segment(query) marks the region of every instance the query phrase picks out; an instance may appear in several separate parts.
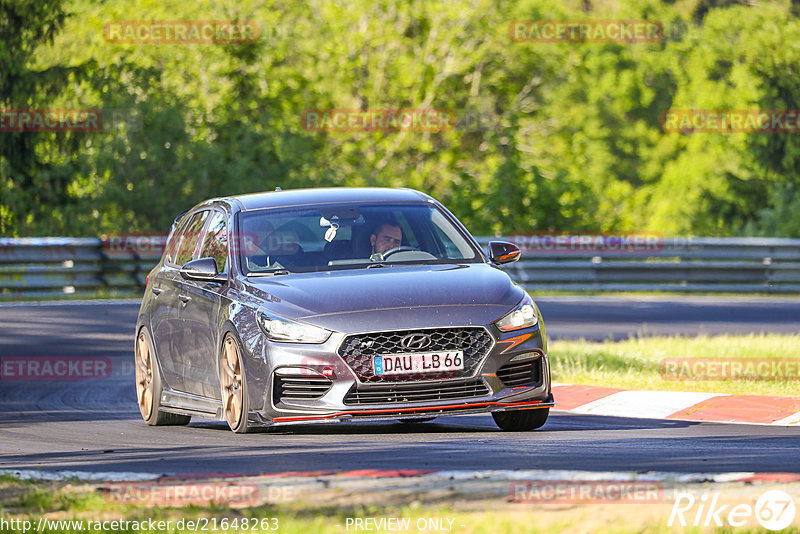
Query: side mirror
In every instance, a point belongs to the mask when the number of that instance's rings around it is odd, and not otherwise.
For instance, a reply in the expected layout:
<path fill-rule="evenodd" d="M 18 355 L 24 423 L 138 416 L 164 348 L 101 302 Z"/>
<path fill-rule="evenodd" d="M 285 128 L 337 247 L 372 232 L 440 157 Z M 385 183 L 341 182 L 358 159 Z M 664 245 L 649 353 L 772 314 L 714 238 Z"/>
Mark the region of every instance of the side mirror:
<path fill-rule="evenodd" d="M 182 266 L 179 272 L 184 279 L 198 281 L 210 281 L 222 283 L 226 282 L 228 278 L 226 274 L 218 272 L 215 259 L 210 257 L 196 259 L 189 262 Z"/>
<path fill-rule="evenodd" d="M 493 241 L 489 243 L 490 260 L 494 263 L 499 265 L 511 263 L 516 261 L 520 258 L 521 252 L 519 248 L 514 244 L 507 242 Z"/>

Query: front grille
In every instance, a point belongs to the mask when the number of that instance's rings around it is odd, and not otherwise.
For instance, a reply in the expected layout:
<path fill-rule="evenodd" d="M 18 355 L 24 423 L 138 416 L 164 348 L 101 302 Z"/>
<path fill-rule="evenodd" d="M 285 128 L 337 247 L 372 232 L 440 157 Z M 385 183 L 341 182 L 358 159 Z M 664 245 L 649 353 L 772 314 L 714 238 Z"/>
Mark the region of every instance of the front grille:
<path fill-rule="evenodd" d="M 465 382 L 432 384 L 428 383 L 385 385 L 364 387 L 354 386 L 345 397 L 344 403 L 348 405 L 407 403 L 429 402 L 468 399 L 489 395 L 489 390 L 482 379 L 476 379 Z"/>
<path fill-rule="evenodd" d="M 497 371 L 497 376 L 507 387 L 528 386 L 540 384 L 542 380 L 542 358 L 538 357 L 531 360 L 509 362 Z"/>
<path fill-rule="evenodd" d="M 332 382 L 328 378 L 320 376 L 287 376 L 275 375 L 274 396 L 275 405 L 282 401 L 320 399 L 331 388 Z"/>
<path fill-rule="evenodd" d="M 381 332 L 353 335 L 346 337 L 339 348 L 338 353 L 353 371 L 361 382 L 391 382 L 467 378 L 473 376 L 477 367 L 491 349 L 493 342 L 491 335 L 483 327 L 463 327 Z M 375 375 L 373 371 L 372 357 L 376 355 L 398 354 L 420 352 L 451 351 L 460 349 L 464 355 L 464 370 L 435 373 L 412 373 L 400 375 Z M 426 334 L 430 336 L 431 344 L 421 349 L 409 349 L 402 346 L 400 342 L 408 334 Z"/>

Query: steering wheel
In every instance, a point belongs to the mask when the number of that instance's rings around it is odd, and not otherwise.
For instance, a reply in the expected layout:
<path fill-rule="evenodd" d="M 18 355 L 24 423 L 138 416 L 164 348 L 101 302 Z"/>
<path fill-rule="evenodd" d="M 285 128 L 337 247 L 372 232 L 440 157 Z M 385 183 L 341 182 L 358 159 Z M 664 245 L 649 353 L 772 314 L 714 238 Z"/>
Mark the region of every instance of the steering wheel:
<path fill-rule="evenodd" d="M 385 261 L 388 256 L 400 252 L 415 251 L 419 251 L 419 249 L 415 247 L 409 246 L 399 246 L 388 250 L 382 253 L 382 257 Z"/>

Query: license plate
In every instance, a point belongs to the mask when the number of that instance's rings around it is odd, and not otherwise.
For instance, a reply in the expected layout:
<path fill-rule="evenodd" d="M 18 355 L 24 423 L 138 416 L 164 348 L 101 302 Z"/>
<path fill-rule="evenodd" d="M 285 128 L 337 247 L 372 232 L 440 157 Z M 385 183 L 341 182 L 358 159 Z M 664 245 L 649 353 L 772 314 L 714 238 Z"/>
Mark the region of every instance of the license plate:
<path fill-rule="evenodd" d="M 417 353 L 386 355 L 377 355 L 373 357 L 373 367 L 375 375 L 392 375 L 414 373 L 421 373 L 464 370 L 464 364 L 463 351 L 442 351 L 440 352 Z"/>

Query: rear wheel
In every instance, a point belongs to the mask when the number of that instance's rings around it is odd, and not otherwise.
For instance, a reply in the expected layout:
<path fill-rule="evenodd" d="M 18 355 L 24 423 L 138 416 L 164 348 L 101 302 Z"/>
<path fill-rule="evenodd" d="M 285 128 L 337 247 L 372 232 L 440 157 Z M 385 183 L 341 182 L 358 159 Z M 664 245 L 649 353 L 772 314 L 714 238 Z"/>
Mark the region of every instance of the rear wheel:
<path fill-rule="evenodd" d="M 493 412 L 492 417 L 499 428 L 504 431 L 525 431 L 537 429 L 544 425 L 547 420 L 549 413 L 549 408 L 541 408 L 539 409 L 533 409 L 503 412 Z"/>
<path fill-rule="evenodd" d="M 230 332 L 224 339 L 220 361 L 220 372 L 221 394 L 224 417 L 232 431 L 236 433 L 246 433 L 252 429 L 248 421 L 249 405 L 244 372 L 238 343 Z"/>
<path fill-rule="evenodd" d="M 135 371 L 137 399 L 141 415 L 147 424 L 152 426 L 171 425 L 187 425 L 190 421 L 190 416 L 181 415 L 164 412 L 160 410 L 160 398 L 163 390 L 158 365 L 154 354 L 151 349 L 150 336 L 144 326 L 140 331 L 136 341 L 135 354 Z"/>

